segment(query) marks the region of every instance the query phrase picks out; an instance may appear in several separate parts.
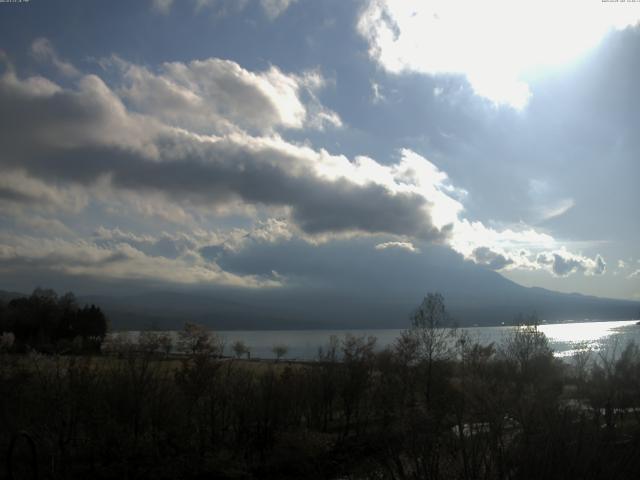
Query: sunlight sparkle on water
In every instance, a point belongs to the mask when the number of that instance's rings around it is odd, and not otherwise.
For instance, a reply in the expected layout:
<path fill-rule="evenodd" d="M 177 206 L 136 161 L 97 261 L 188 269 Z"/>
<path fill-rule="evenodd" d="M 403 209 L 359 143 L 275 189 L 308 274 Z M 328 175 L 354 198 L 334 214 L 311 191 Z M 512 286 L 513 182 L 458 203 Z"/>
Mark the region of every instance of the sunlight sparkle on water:
<path fill-rule="evenodd" d="M 565 345 L 565 348 L 554 348 L 557 356 L 570 356 L 578 351 L 586 349 L 599 350 L 606 346 L 614 335 L 624 333 L 624 331 L 635 327 L 635 321 L 627 320 L 623 321 L 591 322 L 572 323 L 544 324 L 538 327 L 547 337 L 552 345 Z"/>

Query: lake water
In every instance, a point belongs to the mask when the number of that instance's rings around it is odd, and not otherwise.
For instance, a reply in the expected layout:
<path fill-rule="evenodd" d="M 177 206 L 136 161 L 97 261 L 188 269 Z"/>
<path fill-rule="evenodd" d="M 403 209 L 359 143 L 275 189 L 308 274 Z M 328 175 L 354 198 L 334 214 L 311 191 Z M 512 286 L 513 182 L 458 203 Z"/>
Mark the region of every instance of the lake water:
<path fill-rule="evenodd" d="M 222 337 L 226 345 L 225 354 L 232 355 L 231 344 L 240 339 L 250 348 L 252 358 L 275 358 L 272 349 L 274 345 L 285 345 L 289 348 L 285 358 L 291 359 L 308 360 L 316 358 L 319 348 L 327 345 L 331 335 L 342 337 L 348 333 L 359 336 L 376 336 L 378 349 L 393 343 L 400 334 L 401 329 L 372 329 L 370 330 L 297 330 L 265 331 L 221 331 L 215 332 Z M 589 348 L 595 351 L 616 348 L 619 352 L 631 339 L 640 344 L 640 327 L 635 320 L 622 321 L 557 323 L 553 324 L 542 324 L 538 327 L 548 338 L 556 356 L 561 357 L 571 356 L 577 350 Z M 493 343 L 498 344 L 508 336 L 514 327 L 508 326 L 496 326 L 494 327 L 471 327 L 460 329 L 466 331 L 472 339 L 482 344 Z M 128 332 L 134 337 L 139 332 Z M 171 332 L 171 334 L 177 337 L 177 332 Z"/>

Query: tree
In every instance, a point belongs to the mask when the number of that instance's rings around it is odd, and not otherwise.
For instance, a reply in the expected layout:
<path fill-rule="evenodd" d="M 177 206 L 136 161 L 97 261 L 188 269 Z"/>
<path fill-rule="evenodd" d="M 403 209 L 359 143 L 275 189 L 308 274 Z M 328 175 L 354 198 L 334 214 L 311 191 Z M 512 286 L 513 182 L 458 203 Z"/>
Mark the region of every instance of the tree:
<path fill-rule="evenodd" d="M 160 338 L 158 333 L 153 331 L 142 331 L 138 337 L 138 341 L 137 350 L 142 353 L 147 354 L 155 354 L 160 348 Z"/>
<path fill-rule="evenodd" d="M 502 354 L 505 359 L 515 367 L 517 373 L 525 380 L 532 380 L 532 377 L 538 377 L 541 372 L 541 367 L 550 363 L 553 359 L 553 352 L 549 345 L 548 339 L 543 332 L 538 329 L 539 320 L 535 313 L 525 317 L 520 314 L 517 318 L 517 325 L 503 344 L 502 350 Z"/>
<path fill-rule="evenodd" d="M 347 333 L 341 342 L 342 362 L 342 377 L 339 392 L 342 401 L 345 423 L 343 436 L 347 436 L 353 423 L 359 429 L 363 404 L 368 400 L 367 393 L 371 383 L 374 366 L 376 337 L 355 336 Z"/>
<path fill-rule="evenodd" d="M 339 338 L 335 335 L 330 335 L 328 344 L 324 347 L 318 347 L 318 360 L 324 363 L 333 363 L 337 362 L 338 358 L 338 352 L 340 344 Z"/>
<path fill-rule="evenodd" d="M 431 399 L 431 394 L 433 379 L 433 366 L 435 361 L 448 357 L 452 350 L 452 341 L 456 333 L 456 329 L 450 326 L 451 322 L 445 306 L 444 298 L 441 294 L 437 293 L 428 293 L 411 317 L 412 327 L 408 334 L 414 337 L 417 344 L 417 353 L 419 358 L 426 366 L 426 389 L 425 393 L 428 404 Z"/>
<path fill-rule="evenodd" d="M 76 319 L 73 326 L 75 333 L 84 339 L 96 342 L 98 346 L 103 340 L 106 335 L 108 328 L 108 321 L 106 317 L 99 307 L 92 305 L 90 306 L 85 306 L 77 312 Z"/>
<path fill-rule="evenodd" d="M 502 343 L 499 353 L 505 367 L 504 372 L 504 383 L 509 386 L 508 391 L 507 409 L 510 416 L 514 418 L 522 430 L 522 442 L 528 442 L 539 428 L 540 424 L 546 419 L 550 409 L 555 405 L 562 390 L 562 377 L 563 369 L 553 356 L 553 352 L 545 335 L 538 327 L 538 317 L 534 314 L 526 318 L 524 323 L 513 328 L 508 336 Z"/>
<path fill-rule="evenodd" d="M 237 358 L 241 358 L 241 357 L 246 355 L 248 358 L 250 354 L 250 350 L 243 340 L 236 340 L 232 345 L 232 349 L 234 352 Z"/>
<path fill-rule="evenodd" d="M 166 356 L 169 356 L 173 348 L 173 341 L 171 336 L 167 333 L 160 334 L 158 339 L 160 351 Z"/>
<path fill-rule="evenodd" d="M 288 353 L 288 346 L 283 344 L 273 345 L 272 351 L 276 357 L 277 361 L 278 361 L 284 356 Z"/>
<path fill-rule="evenodd" d="M 30 297 L 16 298 L 10 301 L 2 314 L 1 331 L 11 331 L 15 337 L 17 348 L 21 350 L 29 346 L 42 351 L 66 351 L 74 340 L 80 350 L 98 350 L 107 333 L 108 327 L 108 320 L 99 307 L 93 305 L 80 308 L 76 298 L 71 292 L 60 297 L 52 290 L 36 288 Z"/>
<path fill-rule="evenodd" d="M 204 326 L 190 322 L 186 322 L 182 331 L 179 332 L 179 348 L 182 352 L 187 353 L 193 356 L 202 355 L 208 355 L 218 356 L 222 355 L 224 348 L 224 342 Z"/>

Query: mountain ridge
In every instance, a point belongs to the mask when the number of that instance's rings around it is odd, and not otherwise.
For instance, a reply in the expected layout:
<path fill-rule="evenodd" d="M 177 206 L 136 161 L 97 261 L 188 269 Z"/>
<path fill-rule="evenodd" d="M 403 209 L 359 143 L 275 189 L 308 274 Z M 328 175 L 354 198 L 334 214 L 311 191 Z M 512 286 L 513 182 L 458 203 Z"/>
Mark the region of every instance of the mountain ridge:
<path fill-rule="evenodd" d="M 298 330 L 323 328 L 338 329 L 361 328 L 404 328 L 409 326 L 409 314 L 420 303 L 421 297 L 409 299 L 407 294 L 402 298 L 385 297 L 369 298 L 365 295 L 340 295 L 339 291 L 325 289 L 320 291 L 290 288 L 277 292 L 247 292 L 233 289 L 180 291 L 168 289 L 151 290 L 127 295 L 77 295 L 80 304 L 98 304 L 107 315 L 114 330 L 132 330 L 149 328 L 180 329 L 186 320 L 201 323 L 213 328 L 225 330 Z M 519 313 L 529 314 L 535 312 L 542 321 L 575 321 L 587 319 L 608 320 L 631 319 L 640 307 L 640 303 L 629 300 L 610 299 L 576 293 L 563 293 L 538 287 L 524 287 L 501 277 L 515 287 L 507 292 L 497 292 L 492 296 L 469 294 L 443 289 L 446 305 L 454 320 L 462 326 L 472 325 L 487 326 L 511 323 Z M 7 301 L 27 294 L 0 290 L 0 299 Z"/>

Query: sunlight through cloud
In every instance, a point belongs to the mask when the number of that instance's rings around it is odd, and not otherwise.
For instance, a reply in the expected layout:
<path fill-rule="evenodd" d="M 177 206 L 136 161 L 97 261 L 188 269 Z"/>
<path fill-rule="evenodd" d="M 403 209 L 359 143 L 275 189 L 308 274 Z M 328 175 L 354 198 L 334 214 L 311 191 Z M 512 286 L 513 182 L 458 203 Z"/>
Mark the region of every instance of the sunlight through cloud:
<path fill-rule="evenodd" d="M 505 104 L 518 109 L 525 108 L 531 95 L 527 80 L 539 70 L 561 66 L 587 52 L 599 43 L 609 30 L 635 25 L 640 17 L 640 4 L 634 3 L 611 4 L 597 0 L 582 1 L 576 0 L 557 1 L 515 2 L 506 0 L 449 2 L 444 0 L 421 1 L 417 0 L 371 0 L 359 19 L 358 30 L 369 42 L 369 55 L 392 74 L 413 71 L 434 75 L 443 74 L 460 74 L 465 76 L 476 94 L 486 98 L 497 104 Z"/>

